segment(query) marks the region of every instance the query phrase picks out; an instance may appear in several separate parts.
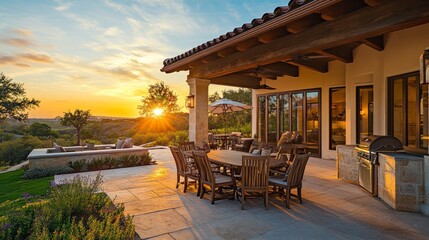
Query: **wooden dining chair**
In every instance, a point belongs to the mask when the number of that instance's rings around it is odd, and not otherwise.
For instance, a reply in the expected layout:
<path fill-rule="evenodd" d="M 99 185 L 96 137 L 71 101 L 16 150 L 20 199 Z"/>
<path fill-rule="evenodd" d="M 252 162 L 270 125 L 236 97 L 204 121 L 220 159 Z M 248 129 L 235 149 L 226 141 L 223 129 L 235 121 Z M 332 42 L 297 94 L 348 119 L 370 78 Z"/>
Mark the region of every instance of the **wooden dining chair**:
<path fill-rule="evenodd" d="M 298 198 L 302 205 L 302 182 L 305 169 L 309 158 L 312 153 L 307 153 L 305 154 L 296 154 L 292 163 L 287 169 L 286 173 L 275 176 L 269 177 L 268 181 L 270 185 L 276 186 L 285 191 L 286 205 L 287 208 L 290 208 L 290 197 L 293 196 Z M 291 189 L 297 189 L 297 195 L 291 194 Z"/>
<path fill-rule="evenodd" d="M 190 165 L 191 163 L 186 162 L 182 152 L 180 151 L 179 147 L 173 146 L 169 147 L 174 158 L 177 170 L 177 177 L 176 188 L 178 188 L 180 183 L 180 177 L 182 176 L 184 179 L 184 193 L 186 192 L 188 184 L 188 178 L 195 180 L 199 185 L 200 175 L 199 171 L 195 168 L 194 170 L 192 165 Z M 200 193 L 200 190 L 198 187 L 197 195 L 201 194 Z"/>
<path fill-rule="evenodd" d="M 241 182 L 241 186 L 237 191 L 237 196 L 239 197 L 241 205 L 241 209 L 244 209 L 245 199 L 247 194 L 252 193 L 260 193 L 264 198 L 264 203 L 266 210 L 268 207 L 268 190 L 269 164 L 269 156 L 242 156 Z"/>
<path fill-rule="evenodd" d="M 231 187 L 233 190 L 233 197 L 235 194 L 235 189 L 236 191 L 235 182 L 233 176 L 229 176 L 218 173 L 213 171 L 211 164 L 205 151 L 192 151 L 194 160 L 200 171 L 201 180 L 200 183 L 200 198 L 202 199 L 207 190 L 211 192 L 211 204 L 214 204 L 216 197 L 216 190 L 222 187 Z"/>

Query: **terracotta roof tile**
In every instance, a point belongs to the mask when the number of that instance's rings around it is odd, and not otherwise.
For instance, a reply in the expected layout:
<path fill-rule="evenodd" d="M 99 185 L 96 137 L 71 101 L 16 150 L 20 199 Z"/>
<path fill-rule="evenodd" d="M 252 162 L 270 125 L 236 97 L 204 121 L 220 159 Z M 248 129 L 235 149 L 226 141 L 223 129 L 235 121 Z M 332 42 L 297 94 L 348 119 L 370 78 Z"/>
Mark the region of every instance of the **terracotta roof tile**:
<path fill-rule="evenodd" d="M 297 8 L 302 5 L 308 2 L 310 2 L 313 0 L 290 0 L 288 6 L 280 6 L 274 9 L 273 13 L 266 13 L 260 18 L 256 18 L 251 21 L 251 23 L 246 23 L 241 26 L 236 28 L 232 31 L 231 31 L 212 40 L 202 44 L 186 52 L 172 58 L 168 58 L 163 61 L 163 65 L 166 66 L 170 65 L 192 55 L 211 47 L 224 41 L 237 36 L 246 31 L 260 25 L 265 23 L 290 11 Z"/>

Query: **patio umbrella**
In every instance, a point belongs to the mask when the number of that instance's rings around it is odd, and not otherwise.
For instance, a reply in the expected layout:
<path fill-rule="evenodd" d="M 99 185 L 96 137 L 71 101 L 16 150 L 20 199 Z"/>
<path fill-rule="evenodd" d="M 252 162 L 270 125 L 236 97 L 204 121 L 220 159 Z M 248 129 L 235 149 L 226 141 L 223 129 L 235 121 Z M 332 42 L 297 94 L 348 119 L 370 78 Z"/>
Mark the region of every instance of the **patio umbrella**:
<path fill-rule="evenodd" d="M 228 112 L 235 112 L 244 110 L 249 109 L 253 108 L 252 107 L 242 103 L 223 98 L 216 101 L 210 104 L 209 105 L 209 110 L 211 113 L 215 113 L 219 114 L 221 113 L 225 115 Z M 225 135 L 226 133 L 226 124 L 225 117 L 224 115 L 224 119 Z"/>

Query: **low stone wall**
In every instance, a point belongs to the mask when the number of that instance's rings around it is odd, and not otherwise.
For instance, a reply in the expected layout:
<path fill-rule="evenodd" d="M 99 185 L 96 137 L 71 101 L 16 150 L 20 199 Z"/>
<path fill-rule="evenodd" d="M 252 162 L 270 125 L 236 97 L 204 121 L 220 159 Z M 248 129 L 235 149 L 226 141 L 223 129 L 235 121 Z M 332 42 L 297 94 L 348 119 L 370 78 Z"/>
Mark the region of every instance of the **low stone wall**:
<path fill-rule="evenodd" d="M 104 157 L 119 157 L 127 155 L 140 155 L 148 153 L 148 149 L 143 147 L 135 146 L 131 148 L 117 149 L 112 149 L 110 145 L 97 145 L 95 150 L 88 150 L 84 147 L 66 147 L 66 150 L 72 152 L 52 152 L 52 148 L 35 149 L 28 155 L 29 165 L 29 169 L 37 168 L 41 168 L 62 167 L 67 166 L 68 162 L 72 161 L 72 162 L 84 159 L 88 162 L 92 161 L 92 159 Z"/>
<path fill-rule="evenodd" d="M 355 156 L 354 151 L 355 145 L 339 145 L 336 149 L 336 159 L 337 173 L 337 177 L 343 180 L 345 180 L 352 183 L 358 184 L 358 161 L 356 157 Z"/>
<path fill-rule="evenodd" d="M 396 210 L 407 211 L 411 211 L 420 212 L 420 206 L 423 205 L 425 196 L 424 181 L 423 157 L 416 156 L 404 153 L 390 153 L 388 154 L 379 154 L 378 185 L 378 196 L 389 205 Z"/>

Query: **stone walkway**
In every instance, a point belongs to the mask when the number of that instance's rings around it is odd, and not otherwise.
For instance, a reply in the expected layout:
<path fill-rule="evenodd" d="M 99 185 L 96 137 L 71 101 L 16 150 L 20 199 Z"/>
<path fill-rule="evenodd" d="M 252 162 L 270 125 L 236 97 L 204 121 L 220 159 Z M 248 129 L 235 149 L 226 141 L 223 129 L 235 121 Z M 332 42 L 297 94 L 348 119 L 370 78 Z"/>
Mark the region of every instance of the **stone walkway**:
<path fill-rule="evenodd" d="M 246 203 L 245 210 L 241 210 L 238 202 L 231 200 L 218 200 L 213 206 L 208 199 L 199 199 L 193 186 L 185 194 L 181 185 L 177 191 L 175 185 L 175 166 L 169 149 L 159 149 L 150 151 L 158 165 L 100 171 L 104 177 L 104 191 L 117 203 L 124 203 L 126 213 L 134 216 L 133 221 L 141 238 L 160 239 L 429 239 L 429 217 L 418 213 L 398 212 L 391 209 L 380 200 L 370 196 L 357 186 L 336 180 L 335 161 L 311 158 L 307 167 L 304 179 L 303 195 L 304 201 L 301 206 L 294 197 L 291 202 L 291 209 L 286 209 L 284 201 L 275 195 L 270 196 L 269 209 L 265 210 L 262 198 L 250 199 Z M 74 174 L 55 176 L 56 181 L 74 176 Z M 95 176 L 97 172 L 90 172 L 91 176 Z"/>

